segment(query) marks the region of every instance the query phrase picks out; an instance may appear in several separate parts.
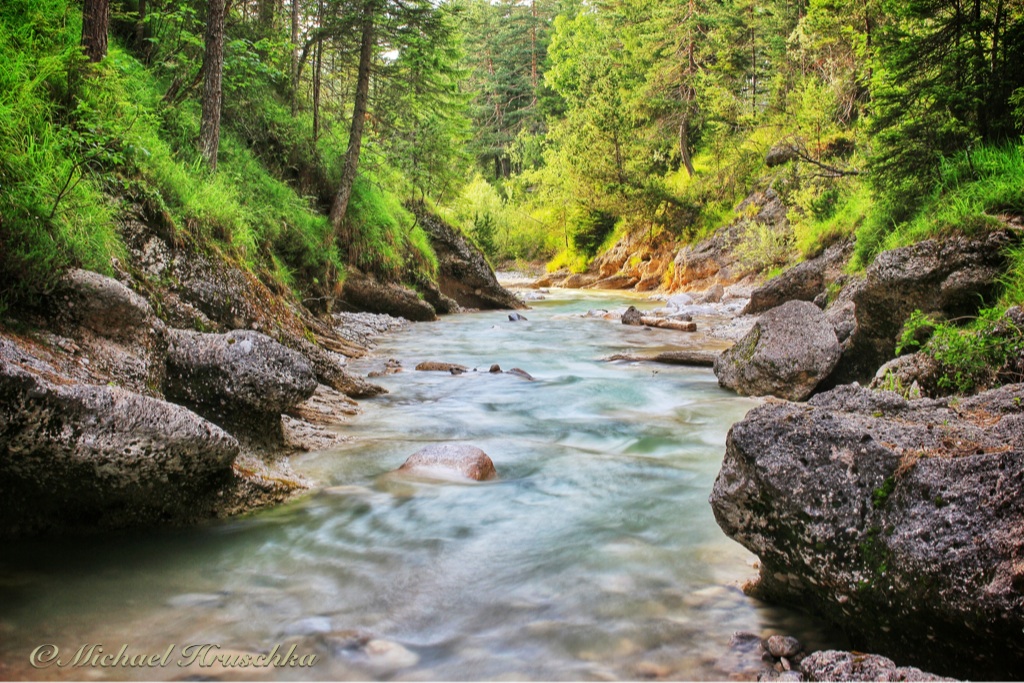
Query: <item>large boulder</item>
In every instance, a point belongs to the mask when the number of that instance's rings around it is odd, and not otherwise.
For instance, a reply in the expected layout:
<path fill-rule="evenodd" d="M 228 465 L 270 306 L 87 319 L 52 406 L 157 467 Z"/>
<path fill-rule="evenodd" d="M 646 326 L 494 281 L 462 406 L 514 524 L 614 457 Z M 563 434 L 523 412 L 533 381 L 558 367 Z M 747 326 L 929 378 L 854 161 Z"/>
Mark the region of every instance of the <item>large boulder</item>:
<path fill-rule="evenodd" d="M 900 667 L 891 659 L 877 655 L 831 650 L 813 652 L 801 661 L 800 668 L 807 681 L 953 681 L 956 679 L 937 676 L 913 667 Z"/>
<path fill-rule="evenodd" d="M 427 234 L 438 260 L 438 287 L 442 293 L 463 307 L 482 309 L 521 309 L 527 307 L 510 292 L 500 285 L 485 257 L 465 236 L 436 215 L 429 211 L 423 203 L 417 202 L 409 206 L 417 218 L 419 224 Z"/>
<path fill-rule="evenodd" d="M 364 275 L 353 270 L 346 279 L 341 295 L 342 301 L 356 310 L 402 317 L 415 322 L 433 321 L 437 319 L 436 311 L 431 305 L 417 295 L 413 290 L 398 284 L 381 282 L 368 275 Z"/>
<path fill-rule="evenodd" d="M 184 404 L 216 423 L 230 428 L 251 427 L 261 432 L 261 427 L 275 422 L 269 418 L 277 417 L 311 396 L 317 387 L 316 374 L 302 355 L 257 332 L 240 330 L 225 334 L 209 334 L 178 330 L 169 331 L 165 393 L 169 400 Z"/>
<path fill-rule="evenodd" d="M 483 481 L 494 479 L 497 475 L 492 460 L 485 452 L 478 448 L 463 444 L 445 444 L 429 445 L 410 456 L 397 472 L 425 478 Z"/>
<path fill-rule="evenodd" d="M 103 336 L 114 337 L 131 336 L 141 329 L 147 329 L 157 323 L 151 307 L 145 299 L 117 280 L 94 272 L 78 269 L 74 269 L 67 273 L 60 282 L 59 291 L 63 296 L 64 314 L 77 323 Z"/>
<path fill-rule="evenodd" d="M 1018 239 L 1011 231 L 995 231 L 976 238 L 960 236 L 942 240 L 927 240 L 914 245 L 881 253 L 867 270 L 864 281 L 851 284 L 850 296 L 840 299 L 845 306 L 852 307 L 856 325 L 844 347 L 843 358 L 828 382 L 830 386 L 856 381 L 867 383 L 881 365 L 893 358 L 904 323 L 915 310 L 949 319 L 976 315 L 980 308 L 994 301 L 998 293 L 998 282 L 1007 265 L 1005 250 Z"/>
<path fill-rule="evenodd" d="M 39 361 L 26 358 L 14 345 L 5 343 L 0 351 L 0 535 L 14 535 L 51 530 L 72 531 L 162 523 L 183 523 L 214 515 L 218 494 L 232 479 L 232 464 L 239 452 L 238 442 L 222 429 L 180 406 L 110 386 L 70 384 Z M 40 370 L 55 381 L 41 377 Z"/>
<path fill-rule="evenodd" d="M 750 299 L 742 314 L 755 314 L 760 313 L 792 300 L 814 301 L 825 294 L 827 284 L 838 280 L 842 274 L 842 269 L 852 250 L 852 242 L 841 242 L 830 246 L 820 255 L 798 264 L 769 280 L 751 293 Z"/>
<path fill-rule="evenodd" d="M 721 385 L 734 390 L 742 395 L 757 396 L 771 395 L 797 401 L 807 399 L 821 380 L 830 374 L 840 357 L 839 343 L 832 326 L 818 307 L 806 301 L 790 301 L 763 314 L 744 337 L 715 360 L 714 371 Z"/>
<path fill-rule="evenodd" d="M 814 397 L 807 405 L 775 402 L 756 408 L 730 430 L 724 461 L 710 500 L 721 529 L 760 557 L 760 576 L 753 593 L 764 599 L 789 604 L 827 618 L 850 634 L 855 647 L 950 675 L 987 678 L 991 680 L 1017 679 L 1024 670 L 1024 487 L 1024 385 L 1017 384 L 961 400 L 908 400 L 889 392 L 874 392 L 851 384 Z"/>

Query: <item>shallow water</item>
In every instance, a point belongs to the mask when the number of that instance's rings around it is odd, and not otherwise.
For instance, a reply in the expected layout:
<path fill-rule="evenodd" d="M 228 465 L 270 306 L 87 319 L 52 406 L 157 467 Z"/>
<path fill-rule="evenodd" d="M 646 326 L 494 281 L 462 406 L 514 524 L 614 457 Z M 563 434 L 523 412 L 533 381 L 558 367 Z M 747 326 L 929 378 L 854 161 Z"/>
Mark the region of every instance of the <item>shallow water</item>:
<path fill-rule="evenodd" d="M 751 601 L 737 587 L 755 574 L 754 557 L 721 533 L 706 502 L 724 451 L 726 430 L 756 403 L 719 389 L 711 370 L 599 361 L 610 354 L 672 348 L 684 333 L 628 327 L 608 321 L 573 316 L 588 309 L 655 304 L 618 295 L 556 291 L 513 324 L 502 311 L 468 314 L 410 328 L 384 339 L 372 357 L 352 363 L 363 374 L 386 358 L 399 359 L 406 371 L 379 380 L 391 393 L 362 403 L 365 413 L 341 430 L 355 438 L 343 449 L 294 457 L 294 468 L 324 483 L 325 489 L 279 508 L 194 530 L 9 544 L 0 561 L 0 678 L 175 678 L 453 680 L 608 680 L 658 676 L 692 680 L 737 677 L 749 663 L 729 651 L 729 637 L 736 630 L 790 633 L 813 646 L 831 643 L 808 619 Z M 423 445 L 445 441 L 473 444 L 493 457 L 500 479 L 480 484 L 414 482 L 387 474 Z M 66 662 L 83 644 L 99 644 L 109 653 L 128 643 L 130 653 L 162 653 L 174 644 L 170 665 L 149 669 L 78 667 L 31 669 L 28 654 L 42 643 L 58 645 Z M 175 666 L 188 644 L 212 644 L 233 652 L 264 653 L 279 645 L 319 656 L 312 668 L 232 669 Z M 423 360 L 449 361 L 480 369 L 461 376 L 412 371 Z M 492 363 L 525 369 L 536 381 L 486 372 Z"/>

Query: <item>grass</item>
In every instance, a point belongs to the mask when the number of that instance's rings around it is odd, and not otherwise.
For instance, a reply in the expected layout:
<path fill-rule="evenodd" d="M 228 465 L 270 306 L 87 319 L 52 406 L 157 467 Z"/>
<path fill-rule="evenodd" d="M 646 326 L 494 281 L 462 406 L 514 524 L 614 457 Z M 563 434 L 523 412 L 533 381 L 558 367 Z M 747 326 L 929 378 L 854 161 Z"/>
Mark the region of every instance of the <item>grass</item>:
<path fill-rule="evenodd" d="M 139 204 L 162 215 L 173 237 L 222 254 L 239 265 L 298 294 L 330 290 L 345 274 L 345 261 L 328 220 L 314 203 L 283 179 L 296 168 L 307 169 L 306 176 L 336 183 L 346 142 L 324 134 L 319 148 L 312 144 L 310 116 L 292 117 L 288 107 L 274 98 L 270 80 L 273 74 L 244 74 L 260 101 L 238 100 L 234 113 L 227 97 L 217 174 L 207 172 L 194 145 L 199 133 L 200 107 L 194 97 L 170 106 L 163 102 L 168 84 L 112 40 L 108 58 L 96 65 L 85 64 L 80 54 L 81 12 L 67 0 L 8 0 L 0 12 L 0 150 L 0 313 L 10 306 L 28 304 L 49 291 L 62 272 L 75 266 L 110 274 L 113 259 L 123 259 L 126 251 L 118 231 L 119 220 Z M 436 276 L 437 262 L 427 237 L 401 205 L 399 195 L 409 183 L 380 161 L 357 180 L 349 216 L 363 265 L 383 276 L 412 281 Z"/>
<path fill-rule="evenodd" d="M 871 214 L 857 231 L 856 257 L 859 264 L 866 266 L 879 253 L 938 236 L 958 232 L 972 234 L 1002 226 L 999 214 L 1024 215 L 1024 148 L 1020 143 L 998 146 L 985 146 L 944 159 L 940 167 L 939 180 L 919 210 L 908 221 L 896 222 L 890 218 L 902 198 L 891 198 L 877 202 Z"/>

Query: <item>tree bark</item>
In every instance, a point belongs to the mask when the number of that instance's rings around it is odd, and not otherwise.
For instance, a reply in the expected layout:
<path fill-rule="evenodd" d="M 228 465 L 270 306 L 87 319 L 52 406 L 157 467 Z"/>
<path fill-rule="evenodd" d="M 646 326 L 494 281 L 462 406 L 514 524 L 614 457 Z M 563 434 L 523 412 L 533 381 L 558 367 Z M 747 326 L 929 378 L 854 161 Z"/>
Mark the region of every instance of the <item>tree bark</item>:
<path fill-rule="evenodd" d="M 218 154 L 222 100 L 222 83 L 224 46 L 225 0 L 209 0 L 209 16 L 205 41 L 204 69 L 205 73 L 202 103 L 202 114 L 199 145 L 201 153 L 211 171 L 216 171 Z"/>
<path fill-rule="evenodd" d="M 108 34 L 110 11 L 110 0 L 85 0 L 83 12 L 82 39 L 81 44 L 89 61 L 94 63 L 100 61 L 106 56 L 108 49 Z"/>
<path fill-rule="evenodd" d="M 689 150 L 689 125 L 691 109 L 696 98 L 696 93 L 693 82 L 697 69 L 695 55 L 695 45 L 692 24 L 696 19 L 696 10 L 694 0 L 690 0 L 688 21 L 691 22 L 688 32 L 687 53 L 687 64 L 681 84 L 682 113 L 679 130 L 679 148 L 681 159 L 689 177 L 693 177 L 695 173 Z"/>
<path fill-rule="evenodd" d="M 368 0 L 364 0 L 361 34 L 361 44 L 354 106 L 347 151 L 339 189 L 332 207 L 330 218 L 335 234 L 340 236 L 358 167 L 363 133 L 368 104 L 371 70 L 374 42 L 374 25 L 373 4 Z"/>
<path fill-rule="evenodd" d="M 291 67 L 291 107 L 293 116 L 297 115 L 298 107 L 299 73 L 299 27 L 300 21 L 299 0 L 291 0 L 291 40 L 292 44 Z"/>

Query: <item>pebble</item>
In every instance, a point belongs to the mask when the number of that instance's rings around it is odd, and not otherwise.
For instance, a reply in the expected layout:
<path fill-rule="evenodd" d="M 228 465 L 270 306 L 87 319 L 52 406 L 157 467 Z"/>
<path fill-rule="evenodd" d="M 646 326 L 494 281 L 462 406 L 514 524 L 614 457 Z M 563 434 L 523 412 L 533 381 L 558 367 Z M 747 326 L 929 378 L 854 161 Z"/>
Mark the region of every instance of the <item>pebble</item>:
<path fill-rule="evenodd" d="M 790 636 L 773 635 L 767 639 L 767 648 L 770 654 L 775 657 L 791 657 L 795 655 L 802 649 L 802 645 L 797 639 Z"/>
<path fill-rule="evenodd" d="M 392 671 L 415 666 L 419 661 L 419 656 L 398 643 L 380 639 L 376 639 L 368 642 L 363 649 L 370 661 L 371 666 L 379 671 L 384 670 Z"/>
<path fill-rule="evenodd" d="M 635 669 L 636 675 L 640 678 L 646 678 L 650 679 L 661 678 L 667 678 L 672 672 L 668 666 L 649 661 L 642 661 L 636 665 Z"/>

